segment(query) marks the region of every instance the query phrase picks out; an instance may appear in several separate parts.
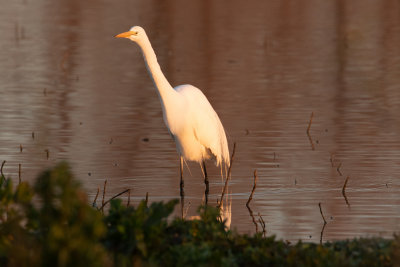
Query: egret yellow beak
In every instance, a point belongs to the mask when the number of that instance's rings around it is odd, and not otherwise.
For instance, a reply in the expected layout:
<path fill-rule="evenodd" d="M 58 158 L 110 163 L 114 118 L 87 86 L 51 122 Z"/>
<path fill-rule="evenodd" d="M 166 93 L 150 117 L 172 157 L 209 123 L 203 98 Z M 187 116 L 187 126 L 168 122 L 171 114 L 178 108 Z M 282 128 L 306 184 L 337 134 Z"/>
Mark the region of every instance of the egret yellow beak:
<path fill-rule="evenodd" d="M 124 32 L 114 36 L 116 38 L 128 38 L 132 35 L 136 35 L 137 33 L 138 32 L 130 31 L 126 31 L 128 32 Z"/>

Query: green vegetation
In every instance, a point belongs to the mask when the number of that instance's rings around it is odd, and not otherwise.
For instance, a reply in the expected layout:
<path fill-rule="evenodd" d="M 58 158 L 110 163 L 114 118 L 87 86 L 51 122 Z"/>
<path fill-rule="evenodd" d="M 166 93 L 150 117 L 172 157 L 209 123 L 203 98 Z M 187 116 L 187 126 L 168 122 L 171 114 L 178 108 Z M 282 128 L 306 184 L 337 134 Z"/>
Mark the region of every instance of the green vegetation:
<path fill-rule="evenodd" d="M 392 240 L 378 238 L 360 239 L 327 243 L 321 245 L 301 242 L 291 245 L 271 237 L 264 238 L 261 233 L 252 236 L 242 235 L 225 227 L 224 223 L 220 222 L 218 210 L 209 206 L 199 208 L 200 220 L 167 220 L 178 201 L 174 200 L 164 203 L 154 203 L 148 206 L 144 200 L 136 207 L 123 205 L 120 199 L 111 200 L 108 212 L 104 215 L 98 210 L 89 205 L 87 197 L 76 180 L 72 176 L 66 163 L 61 163 L 53 169 L 45 172 L 39 177 L 33 187 L 23 182 L 14 187 L 11 180 L 0 176 L 0 266 L 227 266 L 392 266 L 400 263 L 400 238 L 395 236 Z"/>

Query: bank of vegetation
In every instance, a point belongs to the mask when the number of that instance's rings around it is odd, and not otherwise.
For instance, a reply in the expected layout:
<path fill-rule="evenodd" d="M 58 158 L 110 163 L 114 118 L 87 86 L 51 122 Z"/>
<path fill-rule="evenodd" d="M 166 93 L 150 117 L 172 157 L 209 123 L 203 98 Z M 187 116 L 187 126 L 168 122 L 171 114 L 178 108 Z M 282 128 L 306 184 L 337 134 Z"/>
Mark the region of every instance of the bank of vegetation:
<path fill-rule="evenodd" d="M 0 176 L 0 266 L 166 266 L 393 266 L 400 263 L 400 238 L 395 235 L 392 239 L 372 238 L 365 238 L 324 243 L 320 244 L 298 242 L 294 245 L 271 237 L 263 237 L 262 233 L 251 235 L 244 235 L 228 229 L 220 219 L 218 209 L 210 206 L 199 208 L 200 219 L 192 220 L 170 219 L 177 200 L 148 204 L 145 199 L 136 206 L 124 204 L 119 198 L 111 200 L 104 212 L 90 204 L 78 181 L 73 178 L 67 164 L 63 162 L 54 168 L 43 173 L 32 186 L 24 182 L 14 185 L 11 179 Z"/>

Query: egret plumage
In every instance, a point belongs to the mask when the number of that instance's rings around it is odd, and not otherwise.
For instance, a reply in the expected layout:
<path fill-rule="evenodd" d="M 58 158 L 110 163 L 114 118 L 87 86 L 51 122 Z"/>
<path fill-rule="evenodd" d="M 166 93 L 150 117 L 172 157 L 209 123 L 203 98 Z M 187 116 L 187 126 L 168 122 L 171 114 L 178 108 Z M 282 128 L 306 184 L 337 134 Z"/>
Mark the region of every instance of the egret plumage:
<path fill-rule="evenodd" d="M 223 166 L 228 167 L 230 163 L 228 144 L 224 128 L 217 114 L 201 90 L 191 85 L 186 84 L 172 87 L 162 72 L 154 51 L 144 29 L 139 26 L 134 26 L 129 31 L 121 33 L 115 36 L 119 38 L 127 38 L 136 43 L 141 49 L 148 72 L 157 90 L 163 113 L 164 122 L 175 142 L 177 151 L 180 157 L 181 191 L 182 196 L 183 180 L 183 160 L 194 161 L 200 163 L 205 179 L 206 187 L 208 192 L 208 184 L 207 173 L 205 167 L 205 160 L 210 159 L 214 159 L 217 166 L 221 166 L 221 173 Z"/>

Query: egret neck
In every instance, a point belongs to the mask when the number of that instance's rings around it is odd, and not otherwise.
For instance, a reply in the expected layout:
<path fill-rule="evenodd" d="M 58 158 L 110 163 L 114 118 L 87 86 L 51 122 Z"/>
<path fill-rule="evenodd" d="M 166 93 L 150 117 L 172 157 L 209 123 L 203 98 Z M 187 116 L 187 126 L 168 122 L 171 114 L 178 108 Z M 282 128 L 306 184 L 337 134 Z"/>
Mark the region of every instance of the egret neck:
<path fill-rule="evenodd" d="M 177 105 L 180 106 L 182 102 L 182 96 L 174 90 L 162 72 L 155 53 L 147 36 L 146 37 L 137 42 L 141 49 L 143 54 L 144 60 L 150 76 L 157 90 L 162 107 L 164 116 L 165 123 L 169 126 L 168 119 L 173 112 L 177 107 Z"/>

